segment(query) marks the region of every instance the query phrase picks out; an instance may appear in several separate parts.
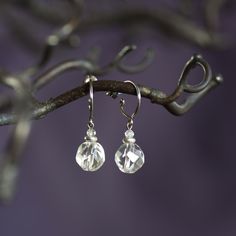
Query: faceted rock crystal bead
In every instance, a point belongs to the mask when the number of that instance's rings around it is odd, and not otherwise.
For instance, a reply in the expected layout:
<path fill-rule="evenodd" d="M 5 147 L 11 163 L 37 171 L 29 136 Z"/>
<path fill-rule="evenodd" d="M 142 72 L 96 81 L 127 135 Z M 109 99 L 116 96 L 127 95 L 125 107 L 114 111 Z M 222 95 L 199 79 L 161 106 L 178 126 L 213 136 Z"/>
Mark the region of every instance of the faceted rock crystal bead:
<path fill-rule="evenodd" d="M 76 161 L 81 168 L 86 171 L 95 171 L 97 170 L 104 164 L 105 160 L 105 153 L 103 148 L 101 144 L 97 142 L 97 139 L 95 130 L 90 128 L 87 132 L 87 136 L 85 138 L 86 141 L 79 146 L 76 156 Z"/>
<path fill-rule="evenodd" d="M 123 141 L 125 143 L 120 146 L 115 155 L 115 161 L 118 167 L 122 172 L 127 173 L 134 173 L 138 170 L 143 166 L 145 160 L 144 158 L 144 154 L 140 147 L 135 143 L 134 134 L 135 133 L 131 130 L 127 130 L 125 133 L 125 137 Z"/>

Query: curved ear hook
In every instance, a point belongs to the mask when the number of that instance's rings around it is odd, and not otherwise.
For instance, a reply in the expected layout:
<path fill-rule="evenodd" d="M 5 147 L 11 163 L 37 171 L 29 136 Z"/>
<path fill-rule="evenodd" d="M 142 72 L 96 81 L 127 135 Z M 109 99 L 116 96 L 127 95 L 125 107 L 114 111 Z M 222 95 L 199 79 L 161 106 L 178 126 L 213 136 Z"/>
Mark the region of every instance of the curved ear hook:
<path fill-rule="evenodd" d="M 93 87 L 93 81 L 97 81 L 97 78 L 95 76 L 87 75 L 84 82 L 87 83 L 89 83 L 89 97 L 88 101 L 89 105 L 88 104 L 89 112 L 90 112 L 89 119 L 88 128 L 93 128 L 94 126 L 93 118 L 94 104 Z"/>
<path fill-rule="evenodd" d="M 139 112 L 141 104 L 141 93 L 139 87 L 133 82 L 129 80 L 127 80 L 123 82 L 128 83 L 129 83 L 133 85 L 136 91 L 138 102 L 138 103 L 134 112 L 130 115 L 126 113 L 124 109 L 125 101 L 122 97 L 120 100 L 120 109 L 122 114 L 129 120 L 127 124 L 128 129 L 131 129 L 133 125 L 133 120 L 137 113 Z"/>

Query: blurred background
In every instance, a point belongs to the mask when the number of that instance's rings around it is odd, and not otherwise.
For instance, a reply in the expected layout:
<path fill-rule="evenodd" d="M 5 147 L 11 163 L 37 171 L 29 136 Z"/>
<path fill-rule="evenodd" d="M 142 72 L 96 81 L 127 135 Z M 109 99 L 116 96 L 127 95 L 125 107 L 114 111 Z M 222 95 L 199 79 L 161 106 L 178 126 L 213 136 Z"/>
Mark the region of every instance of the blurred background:
<path fill-rule="evenodd" d="M 98 79 L 121 80 L 130 80 L 150 87 L 157 88 L 169 94 L 174 90 L 184 65 L 194 53 L 200 53 L 210 64 L 214 72 L 222 74 L 224 78 L 224 83 L 205 96 L 189 112 L 179 117 L 172 115 L 161 105 L 153 104 L 143 97 L 141 109 L 135 120 L 134 127 L 137 143 L 144 151 L 146 160 L 145 164 L 136 174 L 127 175 L 119 171 L 114 161 L 114 154 L 121 144 L 127 122 L 120 112 L 118 99 L 114 100 L 101 92 L 95 93 L 95 127 L 99 141 L 104 147 L 106 154 L 106 162 L 100 170 L 92 173 L 84 172 L 75 161 L 75 154 L 86 133 L 88 117 L 87 96 L 66 105 L 50 113 L 46 117 L 32 122 L 32 129 L 20 158 L 19 171 L 15 193 L 11 201 L 0 206 L 0 236 L 55 235 L 59 236 L 92 235 L 117 235 L 204 236 L 236 236 L 236 171 L 235 144 L 236 136 L 234 95 L 236 83 L 235 79 L 236 35 L 235 26 L 236 18 L 234 1 L 158 1 L 147 0 L 131 1 L 126 0 L 76 1 L 77 10 L 66 1 L 0 1 L 0 68 L 13 74 L 17 74 L 38 63 L 45 47 L 45 39 L 68 21 L 75 12 L 81 17 L 81 23 L 72 38 L 57 47 L 44 67 L 37 72 L 39 74 L 59 62 L 70 59 L 85 59 L 89 52 L 100 52 L 98 65 L 107 65 L 125 45 L 136 44 L 138 48 L 124 59 L 127 64 L 134 64 L 140 61 L 148 48 L 155 50 L 155 57 L 151 65 L 141 72 L 131 75 L 114 70 Z M 81 85 L 84 79 L 84 72 L 77 70 L 67 72 L 35 94 L 38 101 L 45 101 L 66 91 Z M 171 24 L 156 23 L 146 19 L 150 13 L 167 21 L 194 26 L 194 29 L 186 27 L 182 31 L 177 29 Z M 1 126 L 0 143 L 2 154 L 7 145 L 13 126 Z M 126 95 L 131 111 L 136 103 L 136 97 Z M 191 30 L 199 35 L 204 32 L 210 37 L 186 37 Z M 196 70 L 194 80 L 201 76 L 201 71 Z M 10 92 L 1 87 L 1 95 Z M 178 22 L 176 16 L 185 20 Z"/>

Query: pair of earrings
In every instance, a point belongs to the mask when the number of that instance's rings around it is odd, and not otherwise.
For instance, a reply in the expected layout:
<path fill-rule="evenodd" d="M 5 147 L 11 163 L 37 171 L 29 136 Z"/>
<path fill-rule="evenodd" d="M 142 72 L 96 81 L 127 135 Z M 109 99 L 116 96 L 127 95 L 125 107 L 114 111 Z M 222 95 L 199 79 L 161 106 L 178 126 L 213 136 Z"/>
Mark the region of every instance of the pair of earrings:
<path fill-rule="evenodd" d="M 132 131 L 134 118 L 138 112 L 140 108 L 141 102 L 141 95 L 140 90 L 136 84 L 129 80 L 125 82 L 133 85 L 135 89 L 137 94 L 138 104 L 133 114 L 129 115 L 124 111 L 125 100 L 123 99 L 120 100 L 120 106 L 121 112 L 128 120 L 127 125 L 127 129 L 125 135 L 123 139 L 123 144 L 119 148 L 115 154 L 115 162 L 118 167 L 122 172 L 127 173 L 134 173 L 141 168 L 144 163 L 144 154 L 140 147 L 136 143 L 134 136 L 134 132 Z M 89 99 L 88 99 L 90 115 L 89 116 L 88 128 L 87 133 L 85 137 L 85 142 L 82 143 L 78 148 L 76 156 L 76 161 L 81 168 L 86 171 L 95 171 L 99 169 L 103 165 L 105 161 L 105 153 L 103 148 L 101 144 L 97 142 L 96 132 L 94 128 L 93 115 L 94 106 L 93 91 L 93 81 L 97 81 L 97 78 L 93 76 L 87 76 L 84 83 L 89 83 Z"/>

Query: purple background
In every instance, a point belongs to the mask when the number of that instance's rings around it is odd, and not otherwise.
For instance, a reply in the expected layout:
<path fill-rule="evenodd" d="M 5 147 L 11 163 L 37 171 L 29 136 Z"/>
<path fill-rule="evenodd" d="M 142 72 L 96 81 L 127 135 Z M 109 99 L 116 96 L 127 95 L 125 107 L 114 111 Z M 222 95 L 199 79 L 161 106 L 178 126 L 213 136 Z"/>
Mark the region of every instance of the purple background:
<path fill-rule="evenodd" d="M 121 80 L 130 79 L 139 83 L 158 88 L 169 93 L 174 89 L 184 64 L 194 52 L 201 53 L 209 62 L 215 72 L 223 74 L 225 83 L 205 97 L 189 112 L 180 118 L 170 114 L 161 106 L 152 104 L 143 98 L 141 110 L 136 119 L 134 126 L 137 142 L 145 152 L 146 162 L 142 169 L 134 175 L 126 175 L 120 172 L 114 162 L 114 154 L 121 143 L 127 120 L 120 113 L 118 100 L 113 100 L 102 93 L 95 93 L 95 126 L 99 140 L 106 152 L 106 163 L 100 170 L 94 173 L 83 172 L 75 162 L 75 153 L 85 134 L 88 117 L 87 104 L 87 96 L 49 114 L 45 119 L 34 122 L 33 129 L 26 147 L 16 194 L 11 206 L 0 206 L 0 236 L 55 235 L 59 236 L 92 235 L 131 235 L 192 236 L 197 235 L 236 236 L 236 168 L 235 145 L 236 136 L 235 121 L 236 117 L 234 96 L 236 83 L 235 76 L 235 58 L 236 54 L 235 37 L 235 17 L 232 13 L 223 17 L 224 31 L 228 33 L 233 43 L 230 49 L 222 51 L 201 49 L 179 41 L 174 42 L 147 31 L 144 36 L 130 40 L 140 48 L 127 58 L 127 63 L 137 62 L 148 46 L 156 50 L 156 60 L 146 71 L 132 76 L 114 72 L 103 79 Z M 81 47 L 73 51 L 56 50 L 52 64 L 64 59 L 83 57 L 91 46 L 96 45 L 103 47 L 101 63 L 109 62 L 121 47 L 127 42 L 121 29 L 110 31 L 98 30 L 81 38 Z M 37 54 L 31 53 L 14 40 L 10 30 L 2 25 L 0 32 L 0 65 L 12 71 L 18 71 L 34 63 Z M 62 76 L 39 93 L 38 97 L 44 100 L 81 84 L 84 78 L 80 71 L 73 71 Z M 3 148 L 9 127 L 2 127 L 0 139 Z M 134 97 L 128 97 L 127 103 L 136 101 Z M 48 32 L 44 32 L 39 38 L 46 36 Z"/>

